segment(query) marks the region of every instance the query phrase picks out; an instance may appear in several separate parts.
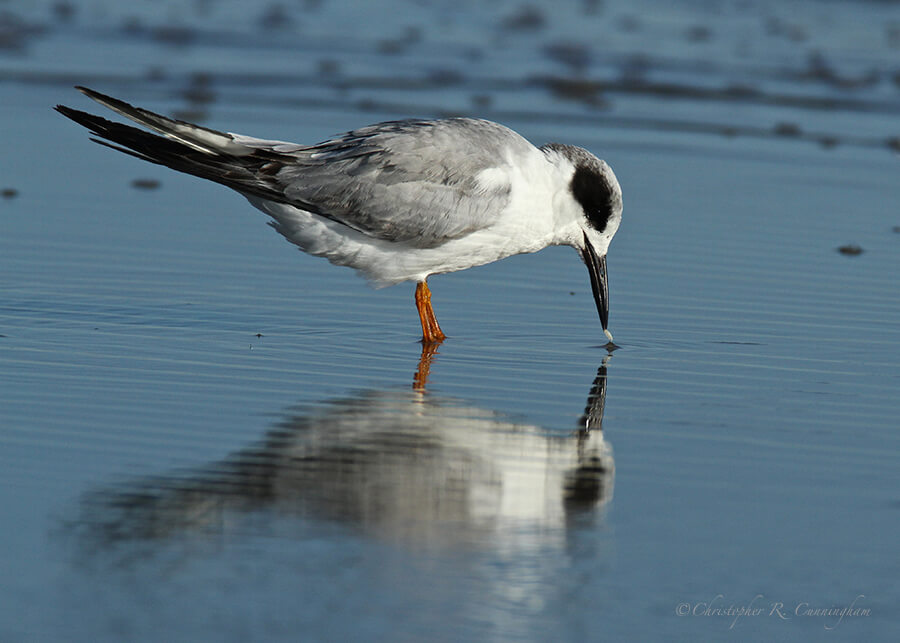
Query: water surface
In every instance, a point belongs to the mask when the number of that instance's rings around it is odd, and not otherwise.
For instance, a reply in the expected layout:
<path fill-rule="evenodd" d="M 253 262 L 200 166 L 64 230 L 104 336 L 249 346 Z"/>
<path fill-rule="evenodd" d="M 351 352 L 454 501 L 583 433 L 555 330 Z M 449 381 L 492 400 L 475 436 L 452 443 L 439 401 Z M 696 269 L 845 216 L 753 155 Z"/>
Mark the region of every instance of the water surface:
<path fill-rule="evenodd" d="M 900 336 L 897 131 L 896 20 L 890 3 L 685 3 L 569 3 L 558 5 L 399 3 L 400 13 L 333 1 L 251 8 L 224 1 L 193 4 L 40 3 L 8 12 L 0 62 L 0 110 L 6 123 L 3 185 L 17 192 L 0 200 L 0 471 L 4 487 L 0 639 L 7 640 L 555 640 L 645 639 L 888 640 L 897 620 Z M 611 327 L 620 349 L 608 353 L 578 254 L 561 247 L 430 280 L 437 314 L 450 338 L 434 354 L 422 353 L 410 285 L 373 291 L 351 273 L 299 253 L 265 226 L 265 218 L 225 189 L 114 154 L 50 110 L 56 102 L 87 108 L 76 82 L 220 129 L 308 142 L 385 118 L 463 113 L 501 120 L 538 144 L 551 140 L 582 145 L 612 163 L 625 191 L 625 219 L 610 251 Z M 853 615 L 816 614 L 855 605 Z M 864 250 L 856 256 L 837 251 L 850 243 Z"/>

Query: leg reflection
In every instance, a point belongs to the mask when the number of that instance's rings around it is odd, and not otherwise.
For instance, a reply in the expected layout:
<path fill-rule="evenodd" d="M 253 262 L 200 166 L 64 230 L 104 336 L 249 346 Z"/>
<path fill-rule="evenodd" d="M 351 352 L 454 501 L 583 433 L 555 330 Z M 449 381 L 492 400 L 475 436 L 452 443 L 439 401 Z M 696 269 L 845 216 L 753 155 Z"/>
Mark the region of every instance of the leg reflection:
<path fill-rule="evenodd" d="M 437 354 L 440 343 L 423 343 L 420 357 L 417 369 L 414 376 L 413 385 L 413 389 L 416 391 L 424 392 L 426 388 L 428 378 L 433 357 Z"/>

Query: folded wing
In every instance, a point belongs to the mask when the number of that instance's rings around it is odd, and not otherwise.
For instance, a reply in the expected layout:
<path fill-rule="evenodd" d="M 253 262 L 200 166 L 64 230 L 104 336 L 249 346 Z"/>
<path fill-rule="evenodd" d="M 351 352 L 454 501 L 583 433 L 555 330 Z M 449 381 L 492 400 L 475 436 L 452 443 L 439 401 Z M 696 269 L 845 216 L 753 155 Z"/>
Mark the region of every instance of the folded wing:
<path fill-rule="evenodd" d="M 492 122 L 473 119 L 409 120 L 385 122 L 356 130 L 316 145 L 306 146 L 221 132 L 165 117 L 82 87 L 81 92 L 120 114 L 163 135 L 161 136 L 64 106 L 55 108 L 103 140 L 93 140 L 137 157 L 228 186 L 243 194 L 287 204 L 340 223 L 369 236 L 422 248 L 433 247 L 490 225 L 509 200 L 508 158 L 534 149 L 526 140 L 510 130 Z"/>

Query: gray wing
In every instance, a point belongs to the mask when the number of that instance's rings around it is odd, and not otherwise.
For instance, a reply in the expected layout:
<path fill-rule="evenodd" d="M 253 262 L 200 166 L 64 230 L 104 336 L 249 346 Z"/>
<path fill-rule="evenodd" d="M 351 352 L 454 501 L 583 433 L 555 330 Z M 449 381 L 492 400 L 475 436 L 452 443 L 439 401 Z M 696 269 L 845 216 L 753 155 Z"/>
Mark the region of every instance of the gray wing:
<path fill-rule="evenodd" d="M 509 153 L 526 152 L 532 145 L 509 128 L 487 121 L 460 118 L 439 120 L 411 120 L 382 123 L 357 130 L 314 146 L 297 148 L 288 152 L 284 145 L 274 149 L 291 157 L 273 176 L 282 187 L 285 202 L 327 217 L 373 237 L 425 248 L 432 247 L 490 225 L 508 202 L 510 189 L 509 181 L 478 181 L 476 177 L 484 170 L 507 166 Z"/>
<path fill-rule="evenodd" d="M 462 118 L 386 122 L 359 129 L 317 145 L 306 146 L 217 131 L 162 116 L 95 91 L 78 86 L 85 95 L 162 136 L 58 104 L 56 110 L 100 136 L 93 140 L 137 157 L 228 186 L 243 194 L 292 205 L 338 222 L 372 237 L 428 248 L 490 225 L 509 200 L 508 159 L 535 150 L 526 140 L 508 128 L 488 121 Z M 490 174 L 490 181 L 477 181 L 480 172 L 494 167 L 502 171 Z"/>

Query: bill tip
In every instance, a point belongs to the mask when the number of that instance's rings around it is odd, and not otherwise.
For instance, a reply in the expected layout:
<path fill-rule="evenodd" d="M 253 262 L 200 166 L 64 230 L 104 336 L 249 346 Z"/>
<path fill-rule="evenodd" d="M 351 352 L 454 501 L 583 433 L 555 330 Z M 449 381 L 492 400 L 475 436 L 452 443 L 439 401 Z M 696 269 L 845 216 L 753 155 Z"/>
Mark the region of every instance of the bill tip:
<path fill-rule="evenodd" d="M 603 329 L 604 334 L 605 334 L 609 341 L 610 342 L 614 342 L 613 337 L 611 333 L 608 329 Z"/>

